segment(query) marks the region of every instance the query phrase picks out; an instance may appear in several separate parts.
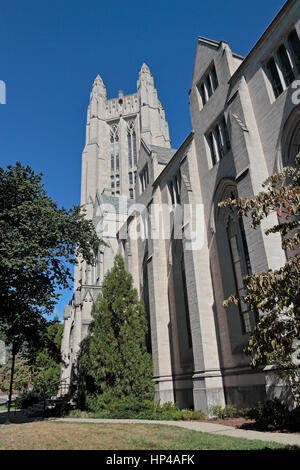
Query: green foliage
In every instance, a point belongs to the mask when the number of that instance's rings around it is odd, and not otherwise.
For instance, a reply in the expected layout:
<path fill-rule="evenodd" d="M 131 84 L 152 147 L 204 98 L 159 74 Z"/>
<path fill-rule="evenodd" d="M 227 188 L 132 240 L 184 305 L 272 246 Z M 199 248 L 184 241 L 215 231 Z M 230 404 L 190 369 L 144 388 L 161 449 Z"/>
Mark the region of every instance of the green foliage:
<path fill-rule="evenodd" d="M 14 352 L 18 352 L 24 344 L 36 350 L 42 345 L 47 324 L 43 315 L 52 312 L 58 296 L 58 288 L 67 288 L 72 278 L 70 264 L 76 264 L 75 252 L 89 262 L 93 263 L 93 250 L 99 242 L 91 221 L 86 220 L 79 206 L 68 210 L 59 207 L 46 193 L 41 180 L 41 174 L 36 175 L 29 166 L 24 167 L 17 161 L 16 166 L 8 166 L 6 171 L 0 167 L 0 303 L 1 307 L 0 324 L 0 332 L 5 335 L 8 344 L 13 344 Z"/>
<path fill-rule="evenodd" d="M 17 408 L 24 409 L 33 405 L 34 404 L 39 403 L 43 398 L 43 397 L 42 393 L 37 391 L 32 390 L 23 393 L 18 396 L 15 401 L 16 403 Z"/>
<path fill-rule="evenodd" d="M 152 379 L 152 360 L 144 345 L 147 328 L 147 323 L 143 304 L 138 298 L 137 290 L 133 288 L 132 276 L 125 270 L 123 258 L 117 254 L 112 270 L 106 276 L 102 285 L 102 291 L 94 305 L 92 312 L 93 320 L 89 327 L 89 333 L 82 343 L 78 361 L 78 371 L 79 401 L 81 406 L 90 409 L 104 408 L 109 404 L 124 397 L 131 396 L 136 397 L 142 401 L 146 399 L 153 399 L 154 385 Z"/>
<path fill-rule="evenodd" d="M 218 405 L 212 406 L 210 409 L 210 414 L 217 417 L 218 419 L 222 419 L 231 418 L 238 416 L 238 412 L 236 407 L 233 405 L 226 405 L 225 407 L 221 407 L 223 406 L 219 404 Z"/>
<path fill-rule="evenodd" d="M 286 380 L 289 385 L 295 401 L 299 400 L 300 392 L 299 359 L 300 329 L 300 254 L 299 250 L 300 232 L 300 173 L 299 169 L 300 155 L 296 157 L 295 167 L 287 167 L 281 173 L 277 173 L 268 178 L 262 186 L 266 189 L 250 199 L 228 199 L 219 204 L 221 208 L 230 205 L 235 208 L 240 216 L 250 217 L 252 221 L 251 225 L 254 229 L 259 226 L 262 220 L 272 213 L 276 213 L 278 217 L 278 223 L 264 232 L 267 234 L 278 233 L 282 235 L 282 248 L 286 251 L 288 258 L 284 266 L 278 269 L 251 275 L 244 278 L 246 294 L 239 299 L 233 295 L 223 302 L 226 307 L 230 301 L 236 303 L 242 301 L 248 305 L 250 309 L 260 313 L 259 321 L 251 335 L 245 352 L 250 356 L 252 366 L 257 367 L 275 363 L 278 367 L 276 371 L 281 378 Z"/>
<path fill-rule="evenodd" d="M 201 420 L 205 419 L 205 415 L 202 411 L 198 410 L 195 411 L 186 409 L 182 410 L 176 405 L 170 402 L 161 405 L 159 402 L 155 402 L 151 400 L 141 400 L 137 397 L 131 396 L 127 396 L 110 403 L 104 407 L 102 402 L 96 399 L 90 402 L 90 407 L 92 413 L 82 415 L 82 412 L 76 410 L 71 412 L 70 415 L 76 417 L 90 416 L 96 418 L 125 419 L 138 419 L 161 420 Z"/>
<path fill-rule="evenodd" d="M 205 414 L 202 410 L 198 410 L 182 409 L 181 412 L 181 419 L 184 420 L 188 421 L 193 420 L 204 420 L 207 418 Z"/>
<path fill-rule="evenodd" d="M 30 361 L 27 356 L 27 351 L 23 349 L 16 357 L 14 372 L 14 390 L 22 391 L 27 389 L 28 385 L 33 385 L 35 392 L 41 390 L 46 386 L 54 382 L 59 380 L 60 374 L 60 363 L 61 359 L 60 350 L 61 339 L 63 331 L 63 326 L 57 318 L 47 323 L 47 331 L 44 343 L 45 347 L 33 359 L 29 354 Z M 9 355 L 6 364 L 0 368 L 0 375 L 3 377 L 0 383 L 0 390 L 7 392 L 9 391 L 11 375 L 11 355 Z"/>
<path fill-rule="evenodd" d="M 279 399 L 275 398 L 263 403 L 259 402 L 256 407 L 240 410 L 241 415 L 246 419 L 255 420 L 256 427 L 260 430 L 267 430 L 271 431 L 278 430 L 300 431 L 300 408 L 299 406 L 291 410 L 283 403 Z"/>
<path fill-rule="evenodd" d="M 47 328 L 47 338 L 48 340 L 44 347 L 37 355 L 31 365 L 32 377 L 32 383 L 35 390 L 40 390 L 59 380 L 60 376 L 61 353 L 60 355 L 61 342 L 63 331 L 63 324 L 59 322 L 58 318 L 56 318 L 51 322 L 50 322 Z"/>
<path fill-rule="evenodd" d="M 80 206 L 68 210 L 61 208 L 47 195 L 42 183 L 42 174 L 36 175 L 29 166 L 23 167 L 18 161 L 15 166 L 8 166 L 6 170 L 0 167 L 0 332 L 6 339 L 7 344 L 11 344 L 13 359 L 22 350 L 26 350 L 28 357 L 34 357 L 47 341 L 47 324 L 45 315 L 51 313 L 59 296 L 58 289 L 69 287 L 72 278 L 70 265 L 78 263 L 78 258 L 83 258 L 91 265 L 94 261 L 93 253 L 100 242 L 96 234 L 91 220 L 86 220 Z M 9 404 L 11 399 L 11 393 L 9 393 Z"/>
<path fill-rule="evenodd" d="M 29 364 L 26 360 L 19 356 L 17 356 L 15 361 L 14 378 L 14 390 L 18 391 L 25 390 L 31 384 L 32 380 L 32 375 Z M 7 392 L 9 391 L 11 376 L 11 356 L 8 356 L 7 362 L 0 368 L 0 375 L 2 376 L 2 380 L 0 382 L 0 390 L 3 392 Z"/>

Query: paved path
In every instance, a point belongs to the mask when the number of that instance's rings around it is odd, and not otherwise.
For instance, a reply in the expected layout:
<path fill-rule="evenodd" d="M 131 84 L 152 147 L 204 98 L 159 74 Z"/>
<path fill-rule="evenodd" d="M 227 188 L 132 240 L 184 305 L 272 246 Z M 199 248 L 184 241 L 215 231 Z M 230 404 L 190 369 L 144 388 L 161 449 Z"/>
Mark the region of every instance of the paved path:
<path fill-rule="evenodd" d="M 87 423 L 103 423 L 126 424 L 156 424 L 182 427 L 191 430 L 235 437 L 256 440 L 269 441 L 287 445 L 298 445 L 300 448 L 300 434 L 280 433 L 263 432 L 239 429 L 233 427 L 204 422 L 186 421 L 171 421 L 149 420 L 123 419 L 107 419 L 85 418 L 50 418 L 47 420 L 54 421 L 74 422 Z"/>

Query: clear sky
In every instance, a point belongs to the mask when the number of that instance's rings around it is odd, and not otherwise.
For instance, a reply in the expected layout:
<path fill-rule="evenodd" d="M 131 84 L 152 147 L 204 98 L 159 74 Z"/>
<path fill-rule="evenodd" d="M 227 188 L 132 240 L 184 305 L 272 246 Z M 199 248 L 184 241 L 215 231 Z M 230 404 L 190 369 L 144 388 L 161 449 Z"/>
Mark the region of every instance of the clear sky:
<path fill-rule="evenodd" d="M 29 165 L 37 172 L 43 172 L 44 183 L 49 195 L 60 204 L 68 208 L 80 202 L 81 153 L 84 147 L 86 112 L 91 86 L 96 74 L 100 74 L 107 88 L 108 99 L 115 97 L 121 88 L 125 94 L 135 93 L 138 72 L 143 62 L 147 63 L 153 74 L 159 98 L 165 110 L 173 148 L 177 148 L 191 129 L 188 105 L 188 93 L 190 85 L 197 38 L 202 36 L 217 40 L 226 40 L 235 53 L 246 55 L 284 3 L 284 0 L 252 0 L 248 2 L 237 0 L 109 0 L 0 0 L 0 79 L 6 83 L 6 105 L 0 104 L 0 166 L 4 167 L 17 161 Z M 64 304 L 68 303 L 71 293 L 64 291 L 61 299 L 57 306 L 57 312 L 62 316 Z"/>

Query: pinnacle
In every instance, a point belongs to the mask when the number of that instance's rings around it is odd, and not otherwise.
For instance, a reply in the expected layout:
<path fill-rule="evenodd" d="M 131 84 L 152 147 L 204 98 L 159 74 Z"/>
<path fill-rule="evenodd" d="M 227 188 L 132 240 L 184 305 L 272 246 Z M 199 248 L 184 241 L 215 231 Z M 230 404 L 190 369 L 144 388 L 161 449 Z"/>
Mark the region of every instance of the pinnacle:
<path fill-rule="evenodd" d="M 151 73 L 150 70 L 150 69 L 146 63 L 144 62 L 140 70 L 140 72 L 144 72 L 144 73 L 146 72 Z"/>
<path fill-rule="evenodd" d="M 98 74 L 94 80 L 93 85 L 100 85 L 105 86 L 103 81 L 100 75 Z"/>

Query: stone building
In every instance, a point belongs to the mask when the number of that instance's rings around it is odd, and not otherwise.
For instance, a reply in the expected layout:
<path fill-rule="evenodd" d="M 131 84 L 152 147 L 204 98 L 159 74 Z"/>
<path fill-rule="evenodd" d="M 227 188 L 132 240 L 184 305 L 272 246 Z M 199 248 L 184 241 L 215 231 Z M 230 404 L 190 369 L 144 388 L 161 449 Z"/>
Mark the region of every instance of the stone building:
<path fill-rule="evenodd" d="M 221 302 L 233 293 L 243 293 L 243 275 L 282 267 L 286 258 L 279 235 L 265 235 L 264 230 L 276 223 L 276 215 L 270 215 L 260 228 L 254 230 L 232 210 L 219 208 L 217 203 L 230 196 L 248 197 L 258 193 L 264 180 L 287 164 L 291 164 L 300 147 L 300 35 L 300 1 L 288 0 L 245 58 L 232 52 L 229 43 L 198 37 L 189 99 L 192 130 L 177 150 L 171 148 L 167 123 L 149 68 L 144 64 L 140 70 L 136 94 L 126 96 L 120 91 L 117 99 L 107 100 L 105 87 L 99 75 L 94 81 L 88 109 L 86 141 L 82 159 L 82 183 L 81 202 L 108 246 L 98 248 L 96 267 L 91 267 L 81 263 L 75 271 L 74 295 L 64 314 L 65 325 L 62 348 L 66 365 L 62 370 L 62 378 L 70 378 L 80 343 L 87 331 L 92 304 L 101 289 L 101 283 L 117 252 L 124 256 L 126 265 L 145 304 L 150 330 L 148 346 L 152 351 L 157 400 L 177 402 L 181 406 L 207 410 L 213 404 L 233 403 L 240 407 L 249 406 L 277 392 L 268 370 L 253 371 L 243 350 L 257 319 L 257 313 L 248 311 L 247 305 L 232 305 L 225 310 Z"/>

